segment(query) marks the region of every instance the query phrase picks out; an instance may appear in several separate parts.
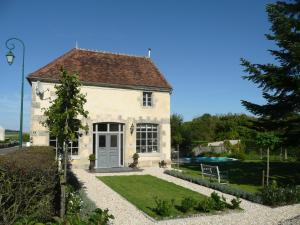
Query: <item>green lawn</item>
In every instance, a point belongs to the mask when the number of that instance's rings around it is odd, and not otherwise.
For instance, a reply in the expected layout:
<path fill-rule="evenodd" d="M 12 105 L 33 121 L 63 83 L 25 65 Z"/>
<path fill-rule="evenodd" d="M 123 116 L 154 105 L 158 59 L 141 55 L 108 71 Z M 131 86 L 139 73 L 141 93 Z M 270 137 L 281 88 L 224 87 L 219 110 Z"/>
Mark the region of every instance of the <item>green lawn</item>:
<path fill-rule="evenodd" d="M 262 170 L 266 170 L 266 163 L 261 161 L 237 161 L 233 162 L 211 163 L 205 163 L 212 165 L 218 165 L 221 172 L 225 172 L 228 173 L 228 185 L 245 191 L 252 192 L 259 192 L 261 188 L 262 180 Z M 300 185 L 300 162 L 270 162 L 270 179 L 274 179 L 281 185 Z M 180 166 L 180 168 L 185 174 L 198 177 L 201 177 L 201 169 L 200 164 L 185 164 Z"/>
<path fill-rule="evenodd" d="M 157 215 L 154 209 L 155 205 L 155 201 L 154 198 L 157 197 L 164 200 L 168 200 L 175 199 L 175 207 L 171 215 L 172 216 L 185 216 L 176 206 L 180 205 L 181 201 L 184 197 L 192 197 L 198 201 L 202 200 L 207 197 L 189 189 L 182 187 L 170 182 L 154 177 L 150 175 L 132 175 L 130 176 L 109 176 L 97 177 L 107 185 L 141 210 L 143 211 L 152 217 L 158 219 L 163 219 L 158 215 Z"/>

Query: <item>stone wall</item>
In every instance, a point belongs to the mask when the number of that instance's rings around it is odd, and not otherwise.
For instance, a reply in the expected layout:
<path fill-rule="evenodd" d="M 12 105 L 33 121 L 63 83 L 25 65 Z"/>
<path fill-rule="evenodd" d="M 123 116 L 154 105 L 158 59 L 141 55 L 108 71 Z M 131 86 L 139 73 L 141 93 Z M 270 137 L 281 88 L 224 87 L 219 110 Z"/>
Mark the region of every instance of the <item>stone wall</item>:
<path fill-rule="evenodd" d="M 160 149 L 159 153 L 140 153 L 140 159 L 141 165 L 153 165 L 162 160 L 170 160 L 170 93 L 166 92 L 153 92 L 153 107 L 143 107 L 142 102 L 143 90 L 124 89 L 90 86 L 83 86 L 81 90 L 87 97 L 87 102 L 84 107 L 89 113 L 89 117 L 83 120 L 83 124 L 88 124 L 89 128 L 89 133 L 83 134 L 79 141 L 79 155 L 73 162 L 75 166 L 87 167 L 88 163 L 88 156 L 92 153 L 93 145 L 93 123 L 106 122 L 111 122 L 124 123 L 124 150 L 125 154 L 124 161 L 126 166 L 132 162 L 132 156 L 136 150 L 136 137 L 135 130 L 131 135 L 130 128 L 133 123 L 135 128 L 137 123 L 154 123 L 158 124 L 160 133 L 159 144 Z M 55 99 L 54 84 L 50 83 L 42 83 L 44 91 L 46 90 L 42 99 L 35 93 L 36 82 L 32 82 L 32 96 L 31 119 L 31 139 L 33 145 L 48 145 L 49 141 L 49 133 L 47 129 L 40 124 L 44 118 L 42 109 L 50 107 L 50 100 Z"/>

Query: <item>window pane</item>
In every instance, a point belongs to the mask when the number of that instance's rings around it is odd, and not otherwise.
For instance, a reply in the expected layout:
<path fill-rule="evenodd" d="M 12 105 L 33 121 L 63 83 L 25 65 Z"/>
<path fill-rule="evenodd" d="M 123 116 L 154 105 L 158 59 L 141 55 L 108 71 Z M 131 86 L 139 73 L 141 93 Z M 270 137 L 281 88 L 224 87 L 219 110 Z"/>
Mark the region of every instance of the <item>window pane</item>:
<path fill-rule="evenodd" d="M 116 135 L 111 135 L 110 138 L 111 136 L 110 141 L 110 147 L 117 147 L 117 140 L 118 136 Z"/>
<path fill-rule="evenodd" d="M 72 143 L 72 147 L 78 147 L 78 139 L 77 141 L 73 141 Z"/>
<path fill-rule="evenodd" d="M 96 124 L 93 124 L 93 131 L 96 131 Z"/>
<path fill-rule="evenodd" d="M 121 134 L 121 139 L 120 137 L 121 142 L 120 147 L 120 165 L 123 165 L 123 134 Z M 121 127 L 123 126 L 122 124 Z"/>
<path fill-rule="evenodd" d="M 99 135 L 99 139 L 98 142 L 99 140 L 98 146 L 101 147 L 106 147 L 106 136 L 104 135 Z"/>
<path fill-rule="evenodd" d="M 101 123 L 103 124 L 98 124 L 98 131 L 107 131 L 107 124 L 105 124 Z"/>
<path fill-rule="evenodd" d="M 136 152 L 140 153 L 141 152 L 140 147 L 141 146 L 137 146 L 136 148 Z"/>
<path fill-rule="evenodd" d="M 76 147 L 77 148 L 72 148 L 72 155 L 78 155 L 78 148 Z"/>
<path fill-rule="evenodd" d="M 136 134 L 136 149 L 142 153 L 147 152 L 151 153 L 152 152 L 157 152 L 158 150 L 158 138 L 157 140 L 158 134 L 158 125 L 156 124 L 137 124 L 137 130 L 140 129 L 140 131 L 137 131 Z"/>
<path fill-rule="evenodd" d="M 146 152 L 146 146 L 141 146 L 141 151 L 142 153 Z"/>
<path fill-rule="evenodd" d="M 110 124 L 110 131 L 118 131 L 119 129 L 119 124 L 112 124 L 114 123 Z"/>
<path fill-rule="evenodd" d="M 56 140 L 50 140 L 49 145 L 55 147 L 56 149 Z"/>
<path fill-rule="evenodd" d="M 96 147 L 96 134 L 93 134 L 93 154 L 96 154 L 96 149 L 95 151 Z"/>

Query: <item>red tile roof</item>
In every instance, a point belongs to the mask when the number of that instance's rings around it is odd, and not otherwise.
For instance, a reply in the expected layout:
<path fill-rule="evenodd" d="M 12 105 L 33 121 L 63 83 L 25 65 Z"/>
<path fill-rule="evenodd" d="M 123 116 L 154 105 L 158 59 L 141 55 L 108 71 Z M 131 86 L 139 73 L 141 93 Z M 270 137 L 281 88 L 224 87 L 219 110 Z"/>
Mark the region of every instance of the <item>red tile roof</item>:
<path fill-rule="evenodd" d="M 51 63 L 30 74 L 27 78 L 29 82 L 37 80 L 43 81 L 54 82 L 58 82 L 59 71 L 62 66 L 70 72 L 78 72 L 80 79 L 84 85 L 109 86 L 115 87 L 156 89 L 166 91 L 171 91 L 172 88 L 161 73 L 150 59 L 146 57 L 132 56 L 123 54 L 111 53 L 96 51 L 74 48 L 65 54 L 51 62 Z"/>

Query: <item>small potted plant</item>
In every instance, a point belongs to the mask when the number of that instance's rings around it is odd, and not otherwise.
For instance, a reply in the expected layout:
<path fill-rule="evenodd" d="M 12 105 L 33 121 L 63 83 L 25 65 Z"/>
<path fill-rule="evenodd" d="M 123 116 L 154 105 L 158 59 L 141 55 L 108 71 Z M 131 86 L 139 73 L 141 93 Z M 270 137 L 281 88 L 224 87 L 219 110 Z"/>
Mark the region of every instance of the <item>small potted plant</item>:
<path fill-rule="evenodd" d="M 136 169 L 138 164 L 139 154 L 138 153 L 134 153 L 132 159 L 133 157 L 133 163 L 132 163 L 128 166 L 134 169 Z"/>
<path fill-rule="evenodd" d="M 96 159 L 95 154 L 90 154 L 89 157 L 90 162 L 89 169 L 90 170 L 94 170 L 95 166 L 95 161 Z"/>
<path fill-rule="evenodd" d="M 159 162 L 159 167 L 162 168 L 166 168 L 167 166 L 167 165 L 166 161 L 163 160 Z"/>

